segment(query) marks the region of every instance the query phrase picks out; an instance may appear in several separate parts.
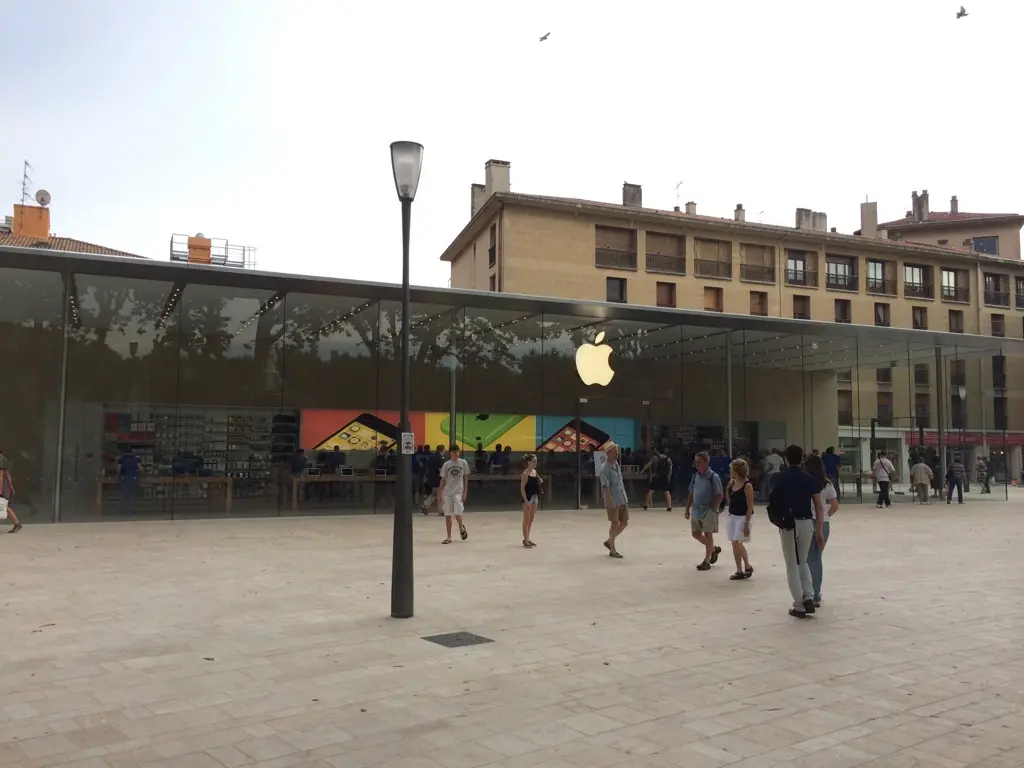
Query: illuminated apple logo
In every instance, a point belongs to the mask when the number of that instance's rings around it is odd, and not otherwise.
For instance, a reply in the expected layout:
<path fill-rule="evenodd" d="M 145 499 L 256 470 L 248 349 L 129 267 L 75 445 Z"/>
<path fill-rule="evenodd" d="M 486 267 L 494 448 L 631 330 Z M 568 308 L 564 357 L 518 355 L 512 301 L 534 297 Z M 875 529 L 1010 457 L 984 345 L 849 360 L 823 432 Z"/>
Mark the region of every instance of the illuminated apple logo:
<path fill-rule="evenodd" d="M 609 361 L 613 349 L 609 345 L 602 343 L 606 333 L 602 332 L 597 335 L 593 344 L 585 343 L 578 348 L 575 356 L 576 368 L 579 376 L 583 383 L 588 386 L 594 385 L 607 386 L 613 378 L 615 373 Z"/>

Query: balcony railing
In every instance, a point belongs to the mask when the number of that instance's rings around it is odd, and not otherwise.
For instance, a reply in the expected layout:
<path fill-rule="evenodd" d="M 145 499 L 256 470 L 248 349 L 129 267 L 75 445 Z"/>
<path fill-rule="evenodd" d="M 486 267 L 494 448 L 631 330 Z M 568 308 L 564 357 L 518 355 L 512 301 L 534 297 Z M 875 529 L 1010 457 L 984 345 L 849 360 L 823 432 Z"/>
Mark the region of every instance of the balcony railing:
<path fill-rule="evenodd" d="M 915 414 L 915 428 L 930 429 L 930 413 L 926 411 L 917 411 Z"/>
<path fill-rule="evenodd" d="M 636 270 L 637 266 L 637 253 L 634 251 L 630 251 L 606 248 L 595 248 L 595 265 L 599 267 L 615 269 Z"/>
<path fill-rule="evenodd" d="M 742 280 L 748 281 L 774 284 L 776 281 L 776 270 L 774 266 L 759 265 L 751 264 L 741 264 L 740 276 Z"/>
<path fill-rule="evenodd" d="M 928 370 L 920 371 L 915 371 L 914 378 L 914 382 L 916 386 L 926 387 L 930 386 L 930 376 Z"/>
<path fill-rule="evenodd" d="M 852 371 L 848 369 L 846 370 L 841 370 L 837 372 L 837 382 L 842 383 L 852 383 Z"/>
<path fill-rule="evenodd" d="M 970 291 L 968 287 L 954 286 L 949 286 L 943 285 L 941 291 L 941 298 L 945 301 L 949 301 L 967 303 L 970 301 Z"/>
<path fill-rule="evenodd" d="M 785 281 L 787 285 L 806 287 L 818 287 L 818 272 L 805 269 L 791 269 L 787 268 L 785 272 Z"/>
<path fill-rule="evenodd" d="M 838 424 L 842 426 L 853 426 L 853 410 L 838 410 Z"/>
<path fill-rule="evenodd" d="M 657 273 L 684 276 L 686 273 L 686 262 L 685 257 L 669 255 L 655 254 L 648 253 L 646 256 L 646 271 L 650 273 Z"/>
<path fill-rule="evenodd" d="M 834 321 L 841 324 L 850 324 L 852 321 L 850 316 L 846 315 L 842 315 L 836 314 Z"/>
<path fill-rule="evenodd" d="M 1017 309 L 1024 309 L 1024 291 L 1019 291 L 1015 297 L 1015 305 Z"/>
<path fill-rule="evenodd" d="M 905 298 L 919 298 L 934 299 L 934 285 L 926 283 L 904 282 L 904 294 Z"/>
<path fill-rule="evenodd" d="M 732 279 L 732 261 L 715 261 L 695 259 L 695 274 L 699 277 L 707 277 L 727 279 Z"/>
<path fill-rule="evenodd" d="M 869 294 L 888 295 L 896 295 L 896 280 L 875 278 L 867 277 L 867 291 Z"/>
<path fill-rule="evenodd" d="M 490 246 L 488 250 L 488 259 L 489 267 L 494 267 L 496 263 L 496 246 Z"/>
<path fill-rule="evenodd" d="M 859 277 L 855 274 L 826 273 L 826 284 L 827 288 L 840 290 L 855 291 L 859 290 Z"/>
<path fill-rule="evenodd" d="M 984 290 L 984 303 L 989 306 L 1006 307 L 1010 307 L 1010 294 L 1007 292 Z"/>
<path fill-rule="evenodd" d="M 877 425 L 883 427 L 892 427 L 894 418 L 890 407 L 884 408 L 878 408 Z"/>

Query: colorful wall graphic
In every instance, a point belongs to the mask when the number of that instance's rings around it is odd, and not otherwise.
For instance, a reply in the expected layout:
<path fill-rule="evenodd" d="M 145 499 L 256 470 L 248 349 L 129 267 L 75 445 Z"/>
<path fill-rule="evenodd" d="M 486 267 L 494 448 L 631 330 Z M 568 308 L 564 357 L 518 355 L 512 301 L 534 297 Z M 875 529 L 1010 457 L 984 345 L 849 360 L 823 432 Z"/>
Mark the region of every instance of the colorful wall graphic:
<path fill-rule="evenodd" d="M 626 447 L 640 447 L 636 420 L 627 418 L 594 417 L 581 421 L 580 436 L 576 432 L 575 418 L 571 416 L 542 416 L 509 414 L 457 413 L 454 428 L 449 414 L 433 412 L 414 412 L 409 415 L 416 444 L 449 445 L 455 440 L 463 449 L 474 450 L 479 442 L 486 451 L 493 451 L 497 445 L 508 446 L 515 452 L 545 451 L 575 452 L 578 439 L 582 450 L 595 451 L 611 440 Z M 300 441 L 301 447 L 308 451 L 333 449 L 336 445 L 343 450 L 371 450 L 383 444 L 387 447 L 393 447 L 399 440 L 398 413 L 393 411 L 371 412 L 311 409 L 302 411 Z"/>

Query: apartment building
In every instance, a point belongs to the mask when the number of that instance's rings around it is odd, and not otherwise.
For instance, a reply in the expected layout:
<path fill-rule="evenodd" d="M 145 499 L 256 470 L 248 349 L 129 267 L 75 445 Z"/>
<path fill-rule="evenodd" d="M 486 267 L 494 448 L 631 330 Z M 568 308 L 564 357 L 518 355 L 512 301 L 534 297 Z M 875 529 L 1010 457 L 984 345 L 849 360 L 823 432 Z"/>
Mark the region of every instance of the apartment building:
<path fill-rule="evenodd" d="M 928 190 L 913 193 L 911 210 L 900 220 L 879 223 L 876 202 L 861 203 L 859 232 L 845 235 L 828 226 L 826 213 L 797 208 L 792 227 L 749 222 L 741 203 L 728 218 L 698 213 L 697 202 L 670 211 L 644 208 L 641 185 L 624 183 L 621 204 L 511 192 L 509 163 L 492 159 L 485 166 L 485 183 L 471 186 L 471 220 L 441 256 L 451 264 L 451 287 L 480 290 L 853 324 L 1024 338 L 1024 264 L 1021 260 L 1020 231 L 1024 215 L 962 212 L 954 196 L 947 211 L 931 211 Z M 942 373 L 950 400 L 944 403 L 945 425 L 967 456 L 990 455 L 998 465 L 1009 460 L 1011 475 L 1019 476 L 1024 438 L 1024 400 L 1021 387 L 1007 388 L 1024 374 L 1024 359 L 1000 357 L 957 359 Z M 841 372 L 837 375 L 838 421 L 848 449 L 864 447 L 873 419 L 877 437 L 903 456 L 920 428 L 932 442 L 938 411 L 935 365 L 894 360 L 887 368 Z M 1002 454 L 1004 427 L 1014 452 Z"/>

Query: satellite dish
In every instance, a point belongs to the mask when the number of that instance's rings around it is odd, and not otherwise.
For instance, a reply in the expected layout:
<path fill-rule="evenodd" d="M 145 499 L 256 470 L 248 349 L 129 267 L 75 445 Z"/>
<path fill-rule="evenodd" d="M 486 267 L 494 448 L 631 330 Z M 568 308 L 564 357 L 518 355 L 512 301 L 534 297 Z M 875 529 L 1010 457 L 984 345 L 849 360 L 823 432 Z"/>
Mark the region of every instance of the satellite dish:
<path fill-rule="evenodd" d="M 48 206 L 51 201 L 51 196 L 49 192 L 44 189 L 41 189 L 36 192 L 35 196 L 35 200 L 40 206 L 44 207 Z"/>
<path fill-rule="evenodd" d="M 203 238 L 205 237 L 203 233 L 202 232 L 198 232 L 195 236 L 197 238 Z"/>

